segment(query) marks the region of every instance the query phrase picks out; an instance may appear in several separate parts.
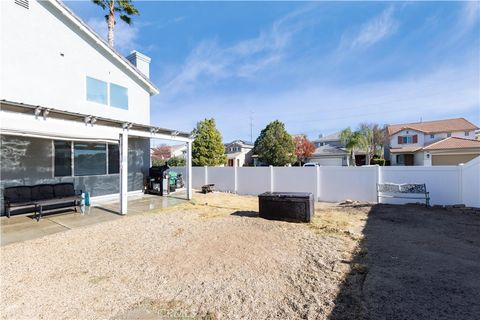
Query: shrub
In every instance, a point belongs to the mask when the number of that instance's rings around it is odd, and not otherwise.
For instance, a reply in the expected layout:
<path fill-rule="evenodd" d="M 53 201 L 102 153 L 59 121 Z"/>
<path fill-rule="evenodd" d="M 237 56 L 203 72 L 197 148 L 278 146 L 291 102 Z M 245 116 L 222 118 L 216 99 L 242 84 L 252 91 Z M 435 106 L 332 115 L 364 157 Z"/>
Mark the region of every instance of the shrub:
<path fill-rule="evenodd" d="M 385 159 L 375 158 L 371 160 L 371 164 L 374 165 L 385 166 Z"/>

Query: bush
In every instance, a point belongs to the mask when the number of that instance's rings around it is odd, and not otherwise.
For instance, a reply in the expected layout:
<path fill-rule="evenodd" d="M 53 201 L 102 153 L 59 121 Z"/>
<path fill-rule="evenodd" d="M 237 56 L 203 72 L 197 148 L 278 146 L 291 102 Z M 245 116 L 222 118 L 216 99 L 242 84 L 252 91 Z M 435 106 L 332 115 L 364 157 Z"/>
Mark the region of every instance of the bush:
<path fill-rule="evenodd" d="M 377 158 L 375 158 L 371 160 L 371 164 L 374 165 L 385 166 L 385 159 Z"/>

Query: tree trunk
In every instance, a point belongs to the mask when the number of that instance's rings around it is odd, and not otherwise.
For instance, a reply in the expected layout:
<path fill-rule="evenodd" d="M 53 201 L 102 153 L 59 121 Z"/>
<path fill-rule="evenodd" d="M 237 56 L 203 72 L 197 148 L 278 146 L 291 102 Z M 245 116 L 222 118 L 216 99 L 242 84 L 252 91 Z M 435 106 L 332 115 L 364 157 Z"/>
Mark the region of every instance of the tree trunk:
<path fill-rule="evenodd" d="M 356 166 L 356 162 L 354 149 L 352 148 L 351 152 L 352 164 L 354 166 Z"/>
<path fill-rule="evenodd" d="M 110 2 L 109 13 L 107 21 L 108 27 L 108 41 L 109 45 L 113 48 L 114 46 L 114 28 L 115 24 L 114 5 L 114 0 L 111 0 Z"/>

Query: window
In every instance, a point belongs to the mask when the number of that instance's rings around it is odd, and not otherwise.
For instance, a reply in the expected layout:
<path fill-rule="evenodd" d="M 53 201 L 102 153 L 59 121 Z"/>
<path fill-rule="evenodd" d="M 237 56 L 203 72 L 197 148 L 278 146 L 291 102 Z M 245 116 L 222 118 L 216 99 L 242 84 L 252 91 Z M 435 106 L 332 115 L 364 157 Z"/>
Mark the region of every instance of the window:
<path fill-rule="evenodd" d="M 74 142 L 74 176 L 99 175 L 106 174 L 106 144 L 98 143 L 94 143 Z"/>
<path fill-rule="evenodd" d="M 72 166 L 71 141 L 54 141 L 54 177 L 68 176 L 72 176 Z"/>
<path fill-rule="evenodd" d="M 431 139 L 434 139 L 435 137 L 434 133 L 433 135 L 432 133 L 430 136 Z"/>
<path fill-rule="evenodd" d="M 110 84 L 110 106 L 124 109 L 128 109 L 128 89 L 124 87 L 111 83 Z"/>
<path fill-rule="evenodd" d="M 115 144 L 108 144 L 108 174 L 118 174 L 119 172 L 119 145 Z"/>
<path fill-rule="evenodd" d="M 451 133 L 447 133 L 447 137 L 451 137 Z"/>
<path fill-rule="evenodd" d="M 467 131 L 465 131 L 464 134 L 465 136 L 469 136 L 469 132 Z"/>
<path fill-rule="evenodd" d="M 403 143 L 406 144 L 411 144 L 412 142 L 412 136 L 404 136 L 403 139 Z"/>
<path fill-rule="evenodd" d="M 86 78 L 87 92 L 87 100 L 93 102 L 99 103 L 107 105 L 107 83 L 93 78 L 88 77 Z"/>

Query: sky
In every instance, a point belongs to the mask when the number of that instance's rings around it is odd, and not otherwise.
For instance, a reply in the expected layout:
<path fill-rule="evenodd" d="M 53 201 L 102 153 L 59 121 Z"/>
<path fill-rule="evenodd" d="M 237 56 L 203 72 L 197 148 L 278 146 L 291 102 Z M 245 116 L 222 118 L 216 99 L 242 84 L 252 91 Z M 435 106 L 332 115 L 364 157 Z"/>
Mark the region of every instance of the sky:
<path fill-rule="evenodd" d="M 200 120 L 214 117 L 225 142 L 237 139 L 250 140 L 253 122 L 253 141 L 268 123 L 275 120 L 283 121 L 290 134 L 305 134 L 311 139 L 350 127 L 354 130 L 362 122 L 388 124 L 435 120 L 462 116 L 480 126 L 480 2 L 232 2 L 180 2 L 134 1 L 140 13 L 131 27 L 120 21 L 116 25 L 115 48 L 124 55 L 135 49 L 151 57 L 150 78 L 160 89 L 160 94 L 151 98 L 151 125 L 190 132 Z M 65 1 L 70 8 L 101 35 L 106 37 L 106 23 L 101 8 L 89 1 Z"/>

